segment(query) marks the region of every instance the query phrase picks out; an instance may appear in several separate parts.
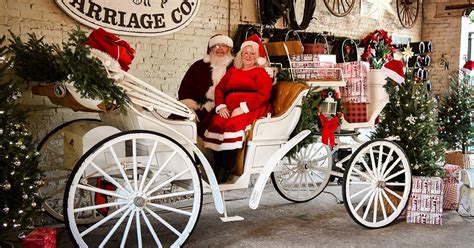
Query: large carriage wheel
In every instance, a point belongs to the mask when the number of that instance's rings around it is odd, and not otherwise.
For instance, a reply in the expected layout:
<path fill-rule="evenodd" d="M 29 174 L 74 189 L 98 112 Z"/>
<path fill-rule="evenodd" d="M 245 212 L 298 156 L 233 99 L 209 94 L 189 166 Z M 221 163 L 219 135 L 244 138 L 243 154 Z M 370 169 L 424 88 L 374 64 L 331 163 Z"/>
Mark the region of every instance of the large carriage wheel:
<path fill-rule="evenodd" d="M 408 29 L 412 28 L 415 24 L 419 14 L 420 5 L 420 1 L 418 0 L 397 0 L 397 9 L 398 17 L 402 26 Z"/>
<path fill-rule="evenodd" d="M 313 199 L 321 193 L 328 184 L 330 176 L 328 172 L 331 170 L 333 162 L 330 149 L 328 146 L 321 143 L 312 143 L 306 147 L 298 150 L 294 157 L 284 157 L 277 166 L 271 176 L 273 184 L 279 194 L 284 198 L 290 201 L 297 202 L 305 202 Z"/>
<path fill-rule="evenodd" d="M 345 16 L 349 14 L 353 8 L 355 4 L 355 0 L 324 0 L 324 3 L 329 11 L 334 15 L 338 17 L 342 17 Z"/>
<path fill-rule="evenodd" d="M 373 140 L 364 144 L 356 150 L 351 157 L 350 166 L 345 172 L 343 180 L 343 196 L 346 209 L 354 221 L 363 226 L 369 228 L 377 228 L 386 226 L 390 224 L 399 217 L 406 205 L 408 200 L 411 188 L 411 169 L 405 153 L 398 145 L 393 142 L 384 140 Z"/>
<path fill-rule="evenodd" d="M 144 241 L 159 247 L 177 247 L 182 245 L 187 239 L 193 230 L 199 217 L 202 205 L 202 186 L 200 176 L 190 154 L 177 142 L 164 135 L 149 131 L 127 131 L 110 136 L 94 146 L 79 160 L 67 184 L 64 202 L 66 225 L 72 240 L 80 247 L 102 247 L 110 241 L 116 242 L 113 246 L 128 247 L 142 247 Z M 87 227 L 79 226 L 76 222 L 77 216 L 99 210 L 105 217 L 93 225 Z M 77 197 L 83 193 L 96 195 L 96 202 L 87 206 L 76 207 L 73 203 Z M 126 148 L 127 157 L 119 157 L 117 151 Z"/>
<path fill-rule="evenodd" d="M 64 191 L 67 180 L 77 161 L 73 161 L 65 158 L 64 149 L 64 133 L 67 128 L 73 129 L 92 122 L 100 122 L 100 120 L 94 119 L 80 119 L 62 124 L 46 135 L 39 144 L 37 149 L 40 153 L 39 164 L 39 168 L 42 172 L 44 176 L 45 185 L 40 188 L 39 193 L 44 199 L 43 206 L 47 213 L 51 215 L 54 218 L 62 222 L 64 220 L 63 211 L 63 201 Z M 87 224 L 95 222 L 102 217 L 94 213 L 92 215 L 84 216 L 77 220 L 77 224 Z M 86 201 L 93 202 L 92 194 L 78 199 L 78 201 Z"/>

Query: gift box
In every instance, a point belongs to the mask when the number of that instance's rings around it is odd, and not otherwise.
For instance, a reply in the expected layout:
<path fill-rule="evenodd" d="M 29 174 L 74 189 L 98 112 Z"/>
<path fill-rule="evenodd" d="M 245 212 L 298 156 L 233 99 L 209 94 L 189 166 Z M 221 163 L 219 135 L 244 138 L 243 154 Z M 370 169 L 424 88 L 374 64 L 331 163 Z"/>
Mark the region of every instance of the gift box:
<path fill-rule="evenodd" d="M 460 170 L 461 170 L 459 166 L 451 164 L 446 164 L 444 167 L 445 176 L 443 177 L 444 185 L 443 208 L 444 209 L 457 209 L 459 192 L 460 184 L 459 185 Z"/>
<path fill-rule="evenodd" d="M 342 75 L 341 70 L 335 68 L 335 55 L 327 55 L 305 54 L 290 55 L 290 59 L 292 68 L 292 74 L 293 78 L 297 80 L 332 81 L 337 81 L 342 80 Z"/>
<path fill-rule="evenodd" d="M 412 177 L 412 191 L 409 198 L 407 209 L 407 223 L 432 224 L 442 225 L 443 186 L 443 179 L 439 177 Z"/>
<path fill-rule="evenodd" d="M 460 167 L 460 169 L 464 169 L 469 167 L 470 165 L 469 155 L 468 154 L 464 154 L 460 151 L 450 151 L 445 154 L 445 163 L 447 164 L 451 164 L 456 165 Z"/>
<path fill-rule="evenodd" d="M 344 102 L 343 101 L 344 112 L 345 110 L 344 118 L 347 122 L 351 123 L 355 123 L 366 122 L 368 121 L 368 105 L 369 104 L 365 103 Z"/>
<path fill-rule="evenodd" d="M 355 61 L 357 62 L 352 62 L 340 63 L 335 66 L 340 69 L 341 67 L 344 78 L 346 82 L 346 86 L 340 88 L 341 96 L 344 102 L 365 103 L 370 102 L 368 91 L 368 83 L 367 79 L 368 65 L 366 62 Z"/>
<path fill-rule="evenodd" d="M 56 229 L 54 228 L 36 228 L 26 236 L 23 240 L 23 247 L 26 248 L 55 248 L 56 246 Z"/>

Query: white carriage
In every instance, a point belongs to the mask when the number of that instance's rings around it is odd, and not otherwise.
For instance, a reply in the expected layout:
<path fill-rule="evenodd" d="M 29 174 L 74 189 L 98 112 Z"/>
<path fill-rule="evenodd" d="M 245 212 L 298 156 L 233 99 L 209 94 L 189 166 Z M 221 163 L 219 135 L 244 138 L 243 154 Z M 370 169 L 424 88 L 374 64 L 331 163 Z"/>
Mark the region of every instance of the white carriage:
<path fill-rule="evenodd" d="M 218 185 L 210 164 L 203 153 L 197 146 L 197 132 L 193 114 L 186 106 L 139 79 L 123 71 L 109 67 L 108 72 L 127 92 L 131 100 L 127 113 L 113 112 L 100 113 L 101 121 L 81 120 L 66 124 L 52 132 L 41 144 L 42 166 L 50 177 L 42 194 L 53 196 L 46 200 L 46 209 L 58 219 L 64 218 L 68 230 L 76 245 L 83 247 L 102 247 L 112 240 L 122 246 L 143 246 L 142 240 L 153 240 L 155 246 L 181 246 L 192 232 L 200 215 L 204 193 L 211 192 L 216 210 L 223 215 L 222 221 L 240 220 L 238 216 L 228 217 L 225 207 L 224 191 L 249 187 L 251 175 L 259 175 L 248 203 L 253 210 L 258 207 L 264 187 L 270 176 L 280 195 L 293 202 L 304 202 L 313 199 L 323 191 L 332 175 L 343 178 L 342 190 L 345 205 L 351 217 L 360 225 L 370 228 L 384 227 L 397 219 L 406 205 L 411 186 L 411 172 L 408 160 L 402 149 L 391 140 L 375 140 L 364 143 L 338 144 L 337 149 L 333 149 L 319 142 L 303 148 L 292 158 L 285 157 L 288 151 L 308 135 L 315 135 L 306 130 L 289 138 L 300 117 L 301 110 L 298 106 L 308 91 L 308 86 L 291 82 L 279 82 L 273 87 L 271 100 L 275 113 L 273 117 L 257 119 L 247 137 L 243 159 L 243 173 L 239 176 L 233 176 L 228 182 Z M 367 123 L 343 123 L 343 128 L 355 129 L 372 125 L 388 99 L 381 85 L 371 85 L 372 100 Z M 354 153 L 337 162 L 333 162 L 333 153 L 340 148 L 351 148 Z M 309 82 L 312 86 L 327 87 L 344 86 L 344 81 L 335 82 Z M 185 120 L 169 120 L 162 117 L 163 112 L 182 116 Z M 57 195 L 65 191 L 63 202 Z M 62 182 L 69 176 L 65 189 Z M 102 61 L 104 65 L 110 65 L 110 61 Z M 97 202 L 98 197 L 105 201 Z M 343 172 L 335 171 L 339 167 Z M 355 142 L 357 134 L 353 133 Z"/>

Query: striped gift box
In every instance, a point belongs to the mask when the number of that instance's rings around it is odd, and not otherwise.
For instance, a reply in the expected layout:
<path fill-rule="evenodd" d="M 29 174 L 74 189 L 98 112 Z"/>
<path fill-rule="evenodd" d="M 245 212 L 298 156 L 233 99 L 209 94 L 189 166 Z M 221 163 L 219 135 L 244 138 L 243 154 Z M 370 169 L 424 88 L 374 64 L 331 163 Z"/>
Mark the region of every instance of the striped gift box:
<path fill-rule="evenodd" d="M 445 176 L 443 179 L 444 181 L 444 190 L 443 205 L 443 209 L 448 209 L 452 210 L 457 208 L 459 192 L 459 177 L 460 167 L 456 165 L 451 164 L 447 164 L 444 166 Z"/>

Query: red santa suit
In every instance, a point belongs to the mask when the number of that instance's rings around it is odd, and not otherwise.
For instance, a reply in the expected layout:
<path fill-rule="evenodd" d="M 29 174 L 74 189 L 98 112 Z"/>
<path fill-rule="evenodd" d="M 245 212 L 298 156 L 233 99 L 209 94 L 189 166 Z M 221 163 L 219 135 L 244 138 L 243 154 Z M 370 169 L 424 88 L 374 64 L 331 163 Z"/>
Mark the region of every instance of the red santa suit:
<path fill-rule="evenodd" d="M 273 111 L 269 102 L 271 92 L 272 80 L 264 69 L 259 67 L 248 70 L 237 69 L 232 67 L 222 79 L 215 89 L 215 101 L 217 110 L 223 107 L 227 107 L 231 114 L 234 109 L 240 107 L 245 113 L 225 119 L 219 115 L 214 115 L 204 135 L 204 146 L 216 151 L 237 149 L 242 148 L 245 132 L 257 118 L 266 116 Z"/>
<path fill-rule="evenodd" d="M 203 137 L 204 132 L 208 126 L 211 119 L 214 114 L 213 108 L 214 106 L 213 102 L 214 98 L 214 87 L 226 73 L 228 67 L 227 65 L 217 66 L 212 66 L 208 60 L 198 60 L 187 71 L 180 85 L 178 92 L 178 99 L 181 100 L 189 99 L 195 101 L 196 104 L 203 105 L 203 108 L 195 110 L 198 119 L 197 126 L 199 136 Z M 230 57 L 228 65 L 231 61 Z"/>

